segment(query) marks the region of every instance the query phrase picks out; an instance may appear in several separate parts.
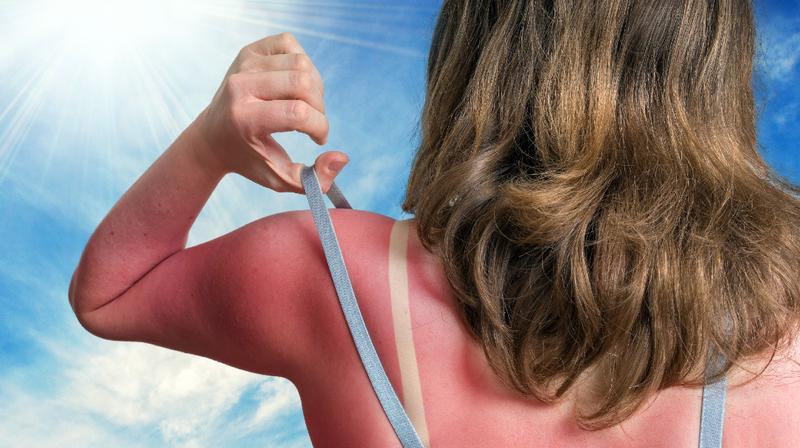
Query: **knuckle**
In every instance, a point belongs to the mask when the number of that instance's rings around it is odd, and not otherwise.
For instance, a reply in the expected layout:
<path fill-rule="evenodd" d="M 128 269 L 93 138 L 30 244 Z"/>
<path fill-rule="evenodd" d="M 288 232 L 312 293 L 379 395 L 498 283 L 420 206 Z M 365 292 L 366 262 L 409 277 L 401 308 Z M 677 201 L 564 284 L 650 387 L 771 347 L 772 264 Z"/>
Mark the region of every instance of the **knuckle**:
<path fill-rule="evenodd" d="M 289 32 L 284 32 L 277 35 L 277 39 L 281 42 L 287 44 L 295 43 L 296 41 L 295 37 Z"/>
<path fill-rule="evenodd" d="M 295 90 L 302 92 L 310 90 L 312 86 L 313 81 L 310 74 L 306 72 L 300 71 L 293 71 L 290 76 L 291 78 L 291 83 Z"/>
<path fill-rule="evenodd" d="M 239 73 L 234 73 L 229 76 L 226 81 L 226 91 L 230 94 L 238 94 L 243 88 L 244 82 L 244 78 L 243 74 Z"/>
<path fill-rule="evenodd" d="M 253 53 L 252 49 L 254 44 L 256 43 L 252 43 L 245 46 L 240 49 L 237 55 L 237 60 L 238 60 L 242 61 L 246 59 Z"/>
<path fill-rule="evenodd" d="M 245 72 L 252 71 L 255 67 L 255 61 L 253 58 L 247 57 L 243 58 L 239 64 L 239 69 L 241 72 Z"/>
<path fill-rule="evenodd" d="M 309 117 L 310 113 L 309 106 L 305 102 L 298 100 L 294 100 L 289 103 L 286 111 L 287 117 L 290 121 L 294 123 L 303 123 L 307 121 Z"/>
<path fill-rule="evenodd" d="M 304 54 L 300 53 L 296 53 L 293 57 L 293 69 L 300 71 L 309 71 L 312 67 L 312 63 L 310 57 Z"/>

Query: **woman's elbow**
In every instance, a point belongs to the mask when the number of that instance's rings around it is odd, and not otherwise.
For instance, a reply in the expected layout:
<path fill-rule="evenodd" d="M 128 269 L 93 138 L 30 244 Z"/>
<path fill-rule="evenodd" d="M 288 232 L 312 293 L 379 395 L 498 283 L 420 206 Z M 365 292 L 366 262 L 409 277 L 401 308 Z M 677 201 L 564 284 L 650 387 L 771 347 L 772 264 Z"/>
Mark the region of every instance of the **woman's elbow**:
<path fill-rule="evenodd" d="M 90 333 L 98 337 L 107 338 L 107 329 L 103 326 L 95 313 L 84 305 L 86 301 L 81 299 L 83 291 L 80 286 L 78 279 L 78 273 L 80 266 L 77 267 L 72 276 L 68 290 L 68 299 L 71 308 L 81 326 Z"/>

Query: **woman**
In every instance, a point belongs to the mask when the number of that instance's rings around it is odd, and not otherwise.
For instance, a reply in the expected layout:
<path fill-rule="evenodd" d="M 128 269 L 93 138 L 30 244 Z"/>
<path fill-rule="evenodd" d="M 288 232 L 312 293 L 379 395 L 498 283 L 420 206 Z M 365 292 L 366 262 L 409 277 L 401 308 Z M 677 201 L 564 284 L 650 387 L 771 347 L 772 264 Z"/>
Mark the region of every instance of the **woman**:
<path fill-rule="evenodd" d="M 751 84 L 755 33 L 749 0 L 682 1 L 445 1 L 431 43 L 421 138 L 402 207 L 415 218 L 401 222 L 363 210 L 330 210 L 349 274 L 377 353 L 421 440 L 431 446 L 496 446 L 697 447 L 703 385 L 727 378 L 723 439 L 726 447 L 800 446 L 800 387 L 793 380 L 799 370 L 793 359 L 800 288 L 797 273 L 800 252 L 798 188 L 775 176 L 756 151 L 755 116 Z M 142 341 L 215 359 L 241 369 L 288 378 L 298 387 L 311 440 L 318 446 L 397 446 L 398 440 L 371 387 L 345 323 L 310 212 L 294 211 L 266 217 L 207 243 L 185 249 L 186 233 L 223 175 L 235 172 L 278 192 L 304 193 L 301 169 L 269 135 L 297 129 L 323 145 L 328 132 L 320 74 L 291 35 L 281 33 L 243 48 L 210 104 L 114 206 L 91 237 L 75 273 L 68 296 L 84 328 L 106 339 Z M 324 192 L 349 159 L 332 150 L 319 156 L 314 166 Z M 710 359 L 722 360 L 721 369 L 705 369 Z"/>

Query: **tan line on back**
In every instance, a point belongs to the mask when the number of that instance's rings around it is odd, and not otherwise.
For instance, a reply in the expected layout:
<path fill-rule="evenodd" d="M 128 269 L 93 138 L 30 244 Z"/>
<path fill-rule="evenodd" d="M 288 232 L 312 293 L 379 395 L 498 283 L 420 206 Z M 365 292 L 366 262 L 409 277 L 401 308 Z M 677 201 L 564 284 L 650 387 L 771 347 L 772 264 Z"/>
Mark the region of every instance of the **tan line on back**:
<path fill-rule="evenodd" d="M 403 405 L 420 438 L 425 446 L 429 446 L 429 437 L 426 422 L 420 381 L 414 345 L 409 303 L 407 264 L 407 253 L 409 229 L 409 221 L 396 221 L 393 225 L 390 238 L 389 263 L 389 274 L 390 292 L 395 338 L 401 376 Z"/>

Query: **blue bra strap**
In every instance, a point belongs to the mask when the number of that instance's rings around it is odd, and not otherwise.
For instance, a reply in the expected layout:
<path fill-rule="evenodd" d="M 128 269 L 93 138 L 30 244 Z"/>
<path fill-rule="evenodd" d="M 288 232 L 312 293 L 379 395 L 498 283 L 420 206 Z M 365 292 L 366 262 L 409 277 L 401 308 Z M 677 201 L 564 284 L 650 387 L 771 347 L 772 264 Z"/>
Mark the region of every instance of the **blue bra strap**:
<path fill-rule="evenodd" d="M 302 181 L 307 199 L 309 203 L 315 225 L 319 234 L 325 255 L 344 316 L 355 344 L 358 353 L 377 397 L 387 417 L 404 448 L 422 448 L 423 445 L 410 420 L 400 402 L 384 370 L 370 337 L 358 305 L 328 210 L 325 205 L 322 191 L 316 174 L 313 167 L 305 166 L 302 171 Z M 327 193 L 334 205 L 340 208 L 351 208 L 334 183 Z"/>
<path fill-rule="evenodd" d="M 699 441 L 699 448 L 722 448 L 722 440 L 727 382 L 727 377 L 722 377 L 718 382 L 707 384 L 703 388 Z M 725 357 L 718 355 L 713 355 L 709 358 L 706 368 L 706 378 L 721 368 L 725 361 Z"/>

